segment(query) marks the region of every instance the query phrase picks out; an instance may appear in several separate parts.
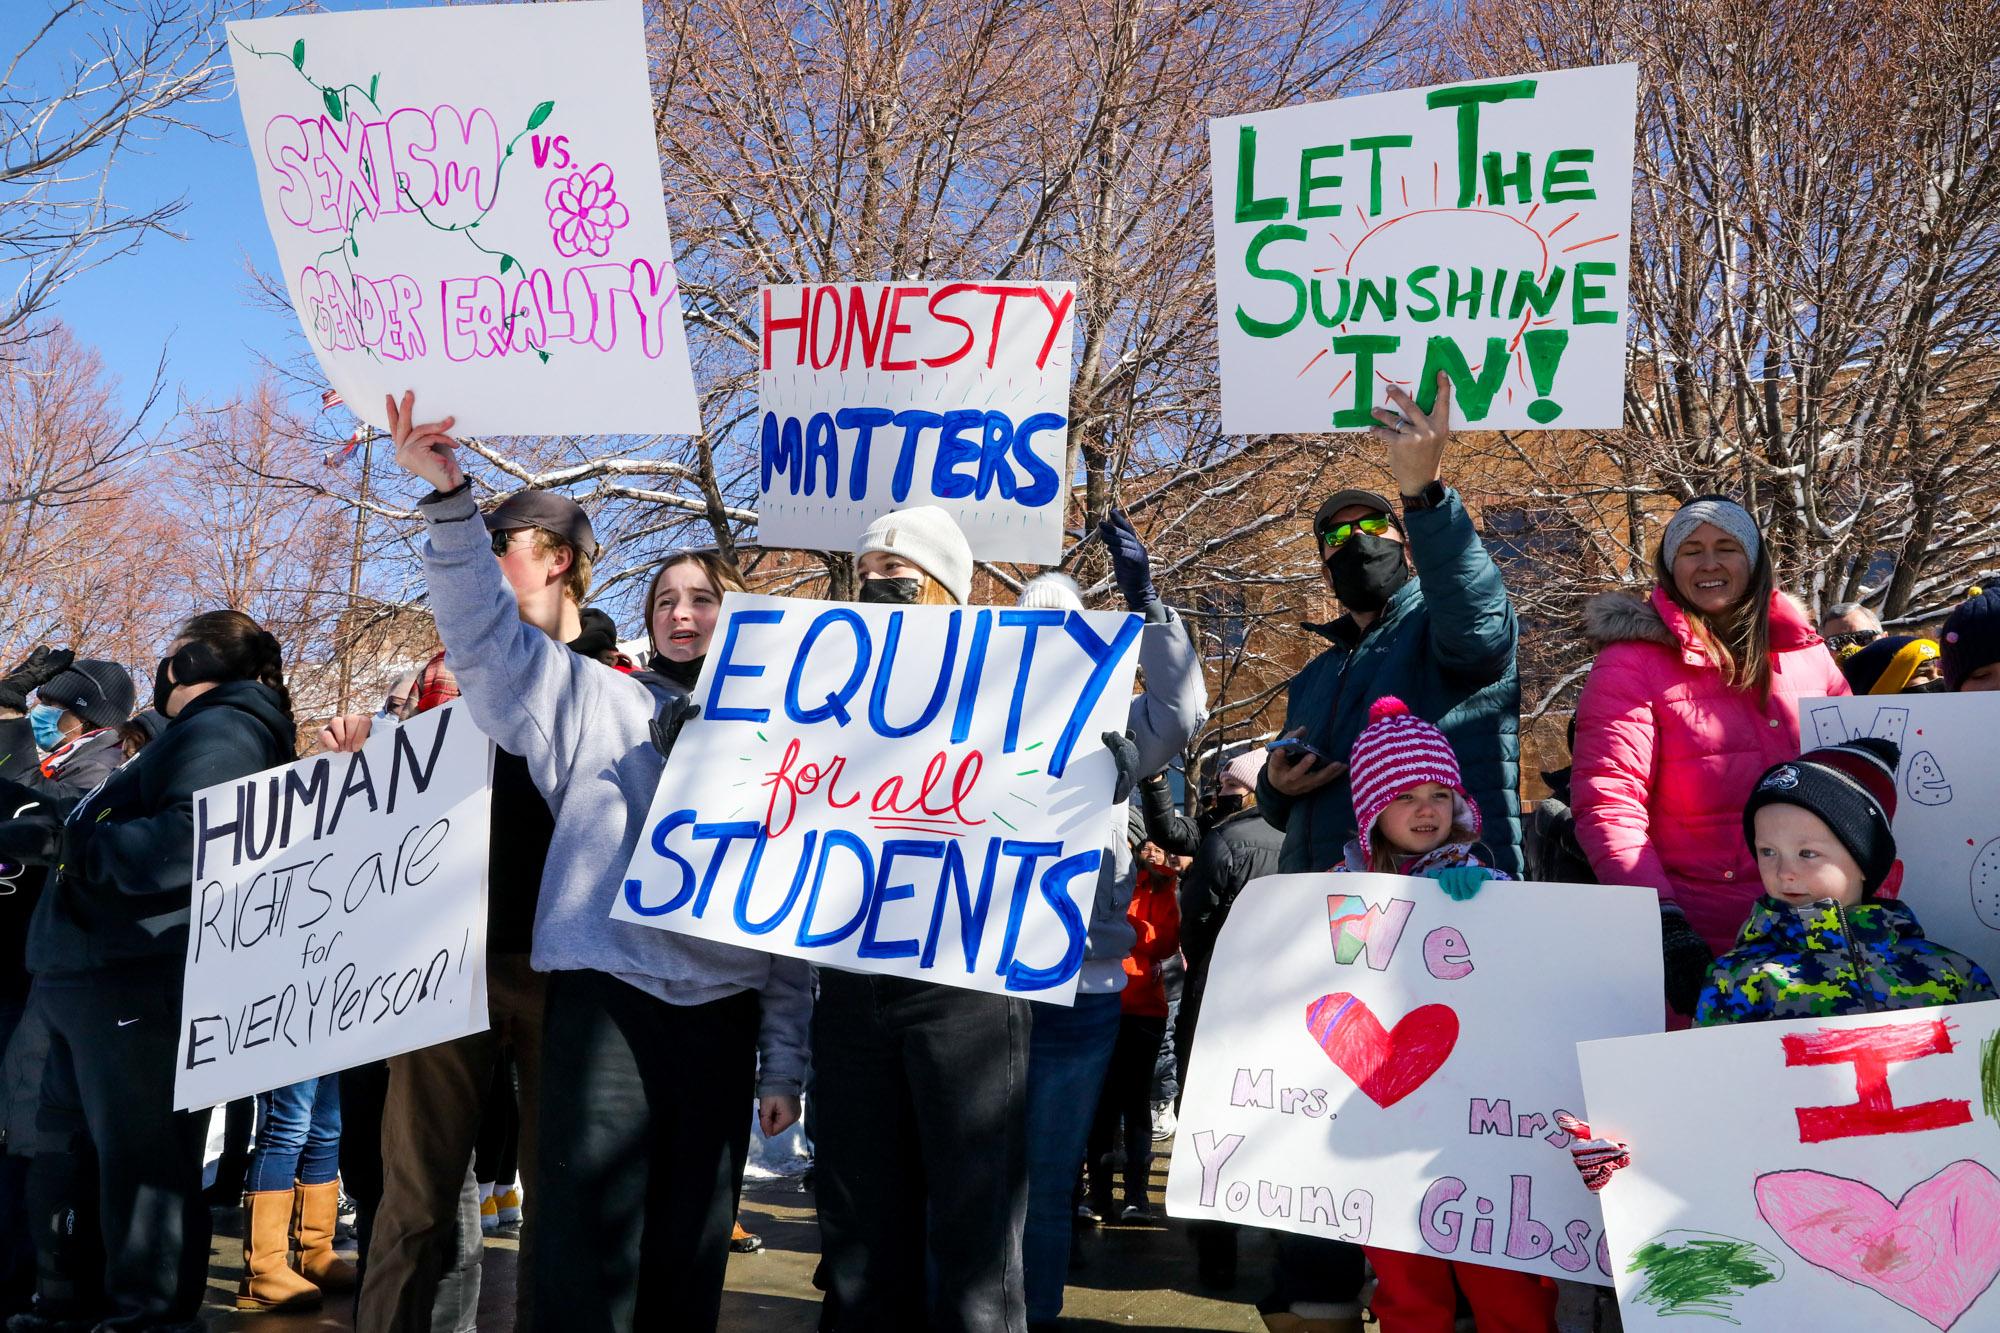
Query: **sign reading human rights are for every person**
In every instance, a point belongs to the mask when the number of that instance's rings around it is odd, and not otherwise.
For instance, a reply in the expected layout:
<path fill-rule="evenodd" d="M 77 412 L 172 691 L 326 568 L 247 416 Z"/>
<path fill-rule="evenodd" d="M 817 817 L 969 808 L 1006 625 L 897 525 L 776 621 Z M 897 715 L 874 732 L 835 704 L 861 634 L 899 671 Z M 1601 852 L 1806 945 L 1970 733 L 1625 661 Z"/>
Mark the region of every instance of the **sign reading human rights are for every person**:
<path fill-rule="evenodd" d="M 1607 1286 L 1612 1274 L 1598 1205 L 1579 1179 L 1556 1114 L 1582 1114 L 1576 1041 L 1659 1031 L 1663 1013 L 1658 914 L 1651 894 L 1598 887 L 1493 881 L 1469 901 L 1453 902 L 1433 881 L 1372 874 L 1282 875 L 1253 881 L 1236 900 L 1215 946 L 1185 1086 L 1166 1202 L 1176 1217 L 1227 1221 Z M 1572 940 L 1587 919 L 1588 947 L 1553 944 Z"/>
<path fill-rule="evenodd" d="M 870 520 L 905 505 L 938 505 L 952 513 L 979 559 L 1053 564 L 1061 557 L 1068 470 L 1068 406 L 1075 289 L 1068 282 L 843 283 L 767 286 L 762 290 L 760 384 L 760 539 L 769 546 L 848 550 Z"/>
<path fill-rule="evenodd" d="M 1123 808 L 1110 806 L 1116 767 L 1100 736 L 1126 728 L 1142 621 L 1135 614 L 986 607 L 892 607 L 730 593 L 693 696 L 702 714 L 680 732 L 613 911 L 613 918 L 836 967 L 1070 1004 L 1074 995 L 1105 847 L 1126 832 Z"/>
<path fill-rule="evenodd" d="M 384 396 L 414 388 L 424 420 L 453 413 L 461 433 L 697 432 L 700 428 L 660 178 L 640 7 L 634 0 L 590 3 L 445 7 L 276 17 L 228 24 L 229 46 L 259 189 L 288 290 L 329 382 L 363 420 L 385 429 Z"/>
<path fill-rule="evenodd" d="M 201 791 L 194 796 L 191 910 L 176 1078 L 176 1107 L 199 1109 L 486 1029 L 485 948 L 492 746 L 460 703 L 423 713 L 399 727 L 380 727 L 357 753 L 324 753 Z"/>
<path fill-rule="evenodd" d="M 1224 430 L 1235 434 L 1365 429 L 1393 383 L 1431 411 L 1438 371 L 1451 376 L 1454 424 L 1499 429 L 1617 428 L 1622 419 L 1637 66 L 1625 64 L 1399 91 L 1265 111 L 1210 122 Z"/>

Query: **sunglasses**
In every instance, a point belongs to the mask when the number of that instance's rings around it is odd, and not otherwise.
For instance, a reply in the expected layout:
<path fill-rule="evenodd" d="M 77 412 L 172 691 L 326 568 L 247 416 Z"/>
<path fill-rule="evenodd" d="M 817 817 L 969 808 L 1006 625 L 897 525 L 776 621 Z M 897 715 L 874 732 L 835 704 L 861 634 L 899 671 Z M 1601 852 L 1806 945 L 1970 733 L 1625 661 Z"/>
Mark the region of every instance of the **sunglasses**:
<path fill-rule="evenodd" d="M 1849 647 L 1860 648 L 1872 643 L 1882 636 L 1883 631 L 1860 630 L 1832 634 L 1825 639 L 1829 648 L 1835 651 Z"/>
<path fill-rule="evenodd" d="M 528 530 L 524 529 L 507 529 L 492 533 L 490 543 L 493 554 L 497 557 L 504 556 L 510 547 L 514 537 Z"/>
<path fill-rule="evenodd" d="M 1323 550 L 1330 552 L 1343 546 L 1359 533 L 1379 537 L 1394 528 L 1392 522 L 1386 515 L 1375 515 L 1336 525 L 1322 533 Z"/>

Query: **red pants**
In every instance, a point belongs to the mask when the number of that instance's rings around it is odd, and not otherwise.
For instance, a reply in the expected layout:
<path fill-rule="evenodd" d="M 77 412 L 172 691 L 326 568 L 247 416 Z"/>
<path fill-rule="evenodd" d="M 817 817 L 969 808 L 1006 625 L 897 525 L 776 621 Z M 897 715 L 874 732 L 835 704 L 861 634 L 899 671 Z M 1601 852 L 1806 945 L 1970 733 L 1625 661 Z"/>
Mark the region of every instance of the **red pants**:
<path fill-rule="evenodd" d="M 1473 1313 L 1478 1333 L 1554 1333 L 1558 1292 L 1552 1279 L 1507 1269 L 1367 1247 L 1366 1254 L 1379 1282 L 1371 1305 L 1383 1333 L 1453 1333 L 1459 1289 L 1463 1291 Z"/>

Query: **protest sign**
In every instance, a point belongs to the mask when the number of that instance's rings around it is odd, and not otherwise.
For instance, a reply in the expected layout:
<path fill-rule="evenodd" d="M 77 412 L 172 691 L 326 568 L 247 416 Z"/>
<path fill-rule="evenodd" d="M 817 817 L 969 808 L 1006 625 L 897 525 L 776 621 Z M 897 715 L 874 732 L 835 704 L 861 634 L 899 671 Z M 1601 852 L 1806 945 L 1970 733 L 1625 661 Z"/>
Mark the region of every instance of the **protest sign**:
<path fill-rule="evenodd" d="M 421 412 L 456 414 L 459 433 L 693 432 L 700 430 L 661 186 L 640 8 L 630 0 L 550 6 L 479 6 L 289 16 L 229 23 L 229 47 L 265 212 L 291 299 L 331 385 L 361 419 L 385 429 L 384 395 L 415 388 Z"/>
<path fill-rule="evenodd" d="M 1109 805 L 1117 771 L 1100 735 L 1126 728 L 1142 621 L 1136 615 L 985 607 L 890 607 L 729 593 L 693 697 L 703 712 L 680 733 L 613 912 L 614 918 L 832 966 L 1066 1003 L 1073 999 L 1105 846 L 1126 831 L 1124 808 Z"/>
<path fill-rule="evenodd" d="M 375 732 L 361 752 L 316 756 L 201 791 L 195 796 L 191 912 L 176 1082 L 176 1107 L 205 1107 L 486 1029 L 485 944 L 492 747 L 461 705 L 449 705 Z"/>
<path fill-rule="evenodd" d="M 1453 902 L 1433 881 L 1375 874 L 1282 875 L 1254 881 L 1236 898 L 1212 957 L 1183 1094 L 1166 1201 L 1173 1216 L 1225 1221 L 1608 1285 L 1599 1210 L 1574 1168 L 1555 1114 L 1582 1106 L 1573 1043 L 1583 1039 L 1657 1031 L 1663 1017 L 1658 911 L 1651 893 L 1596 887 L 1494 881 L 1468 902 Z"/>
<path fill-rule="evenodd" d="M 1674 1327 L 1690 1316 L 1756 1329 L 1869 1329 L 1889 1333 L 2000 1328 L 2000 1177 L 2000 1001 L 1884 1014 L 1757 1023 L 1581 1044 L 1578 1049 L 1592 1130 L 1630 1143 L 1632 1164 L 1615 1173 L 1601 1195 L 1625 1329 Z"/>
<path fill-rule="evenodd" d="M 1626 64 L 1391 92 L 1218 119 L 1210 125 L 1224 431 L 1238 434 L 1362 429 L 1391 383 L 1431 410 L 1438 371 L 1451 375 L 1454 425 L 1507 429 L 1617 428 L 1622 417 L 1637 66 Z"/>
<path fill-rule="evenodd" d="M 1051 564 L 1060 558 L 1068 490 L 1067 423 L 1074 287 L 1066 283 L 1003 282 L 770 285 L 762 289 L 760 540 L 767 545 L 847 550 L 872 519 L 908 504 L 937 504 L 952 513 L 979 558 Z"/>
<path fill-rule="evenodd" d="M 1892 824 L 1904 873 L 1898 896 L 1912 907 L 1931 938 L 1972 957 L 1994 975 L 2000 975 L 2000 800 L 2000 753 L 1992 742 L 2000 733 L 2000 695 L 1975 693 L 1835 698 L 1802 702 L 1802 736 L 1804 748 L 1841 743 L 1854 736 L 1873 736 L 1895 741 L 1902 750 L 1896 814 Z"/>

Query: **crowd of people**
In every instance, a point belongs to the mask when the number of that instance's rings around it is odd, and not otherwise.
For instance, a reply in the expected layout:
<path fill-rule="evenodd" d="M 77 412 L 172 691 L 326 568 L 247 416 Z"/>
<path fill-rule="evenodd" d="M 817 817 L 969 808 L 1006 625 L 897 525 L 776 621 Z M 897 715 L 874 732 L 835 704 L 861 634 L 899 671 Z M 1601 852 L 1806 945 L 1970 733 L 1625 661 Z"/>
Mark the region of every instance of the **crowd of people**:
<path fill-rule="evenodd" d="M 517 1331 L 715 1328 L 752 1131 L 775 1137 L 810 1112 L 825 1329 L 1023 1333 L 1057 1321 L 1079 1228 L 1153 1216 L 1148 1160 L 1196 1038 L 1214 945 L 1244 885 L 1272 872 L 1376 872 L 1426 877 L 1460 900 L 1516 878 L 1588 880 L 1657 894 L 1670 1027 L 1992 998 L 1985 972 L 1924 932 L 1898 891 L 1895 745 L 1867 739 L 1801 754 L 1800 701 L 1850 693 L 2000 690 L 2000 591 L 1952 610 L 1935 639 L 1889 634 L 1864 606 L 1831 606 L 1818 624 L 1780 587 L 1756 518 L 1726 496 L 1692 498 L 1666 521 L 1646 588 L 1596 598 L 1584 618 L 1598 651 L 1575 711 L 1572 767 L 1549 776 L 1553 797 L 1522 817 L 1518 620 L 1501 574 L 1446 472 L 1451 392 L 1443 380 L 1432 412 L 1394 388 L 1375 428 L 1397 494 L 1345 488 L 1318 505 L 1310 530 L 1338 618 L 1306 627 L 1326 645 L 1289 684 L 1282 736 L 1223 757 L 1194 816 L 1175 800 L 1167 773 L 1206 721 L 1207 695 L 1195 642 L 1154 586 L 1145 543 L 1116 510 L 1099 527 L 1121 604 L 1145 623 L 1126 730 L 1105 735 L 1118 772 L 1075 1001 L 1070 1006 L 837 969 L 612 920 L 611 904 L 683 728 L 724 596 L 746 582 L 715 550 L 676 551 L 653 572 L 645 597 L 646 661 L 623 658 L 611 620 L 588 604 L 598 545 L 587 514 L 561 495 L 525 490 L 483 510 L 457 461 L 451 418 L 419 423 L 411 395 L 388 404 L 397 463 L 422 486 L 423 569 L 442 649 L 372 714 L 332 718 L 313 739 L 335 751 L 456 698 L 498 748 L 491 786 L 486 1032 L 258 1095 L 242 1165 L 243 1310 L 299 1310 L 351 1291 L 363 1333 L 469 1330 L 476 1324 L 482 1228 L 511 1211 L 522 1225 Z M 203 1190 L 209 1113 L 173 1110 L 178 1021 L 189 929 L 193 793 L 294 759 L 301 745 L 277 640 L 239 611 L 195 615 L 163 649 L 147 710 L 123 667 L 42 646 L 0 681 L 1 1038 L 7 1045 L 0 1258 L 15 1333 L 200 1328 L 215 1200 Z M 1553 1330 L 1556 1284 L 1529 1274 L 1282 1233 L 1251 1294 L 1272 1330 L 1359 1330 L 1365 1296 L 1385 1333 L 1444 1333 L 1465 1310 L 1485 1332 Z M 860 602 L 956 607 L 973 599 L 975 559 L 950 514 L 918 505 L 881 516 L 854 543 Z M 1192 1225 L 1194 1276 L 1218 1291 L 1242 1284 L 1235 1227 Z M 1579 1170 L 1598 1189 L 1636 1152 L 1569 1121 Z M 1025 584 L 1022 606 L 1080 609 L 1077 585 L 1054 573 Z M 342 1184 L 357 1209 L 358 1264 L 335 1252 Z"/>

